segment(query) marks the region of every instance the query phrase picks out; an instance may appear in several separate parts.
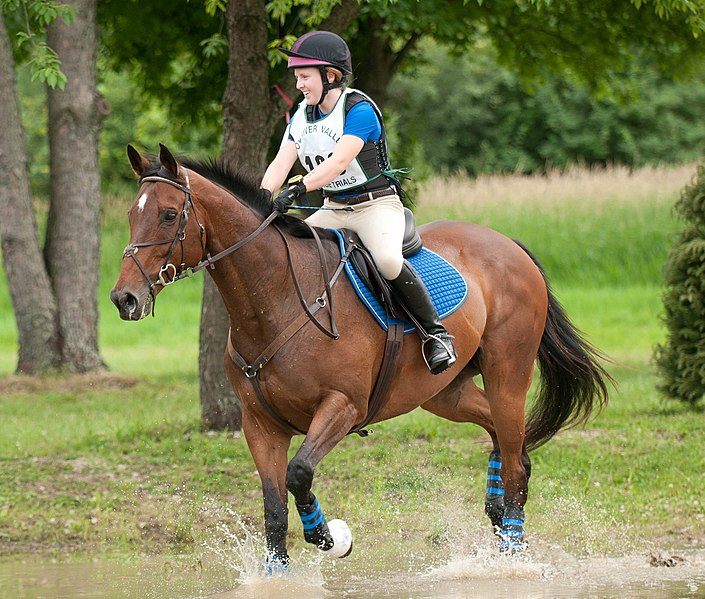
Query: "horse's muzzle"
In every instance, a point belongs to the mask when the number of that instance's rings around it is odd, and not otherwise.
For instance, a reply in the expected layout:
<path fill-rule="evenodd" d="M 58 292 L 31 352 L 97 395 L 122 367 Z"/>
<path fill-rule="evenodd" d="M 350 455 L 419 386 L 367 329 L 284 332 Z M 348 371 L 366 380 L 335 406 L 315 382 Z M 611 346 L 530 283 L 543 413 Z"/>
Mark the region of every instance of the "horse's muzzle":
<path fill-rule="evenodd" d="M 126 320 L 139 320 L 143 318 L 145 314 L 145 307 L 140 308 L 138 298 L 128 291 L 119 291 L 115 288 L 110 291 L 110 299 L 117 308 L 121 319 Z"/>

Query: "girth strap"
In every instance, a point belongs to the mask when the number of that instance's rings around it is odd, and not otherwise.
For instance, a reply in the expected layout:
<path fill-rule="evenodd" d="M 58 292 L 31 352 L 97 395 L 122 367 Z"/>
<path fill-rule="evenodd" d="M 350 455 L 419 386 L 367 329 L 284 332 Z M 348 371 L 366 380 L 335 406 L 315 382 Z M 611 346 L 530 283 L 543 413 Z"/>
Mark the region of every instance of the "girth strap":
<path fill-rule="evenodd" d="M 377 415 L 386 402 L 391 384 L 396 373 L 404 339 L 404 325 L 401 323 L 388 326 L 384 353 L 382 362 L 369 404 L 368 413 L 363 422 L 353 428 L 348 434 L 356 433 L 364 438 L 372 432 L 364 429 Z"/>
<path fill-rule="evenodd" d="M 300 329 L 309 321 L 308 315 L 304 313 L 287 327 L 262 353 L 253 364 L 249 364 L 233 346 L 230 333 L 228 331 L 227 351 L 230 358 L 243 372 L 252 383 L 256 398 L 265 411 L 281 426 L 297 434 L 305 435 L 307 431 L 302 431 L 275 411 L 268 403 L 261 388 L 259 377 L 260 370 L 279 349 Z M 362 422 L 351 429 L 348 434 L 355 433 L 363 437 L 369 436 L 370 431 L 364 429 L 377 415 L 386 401 L 396 372 L 404 340 L 404 329 L 403 324 L 395 324 L 388 327 L 384 354 L 376 382 L 370 399 L 366 418 Z M 313 308 L 314 313 L 318 308 Z"/>

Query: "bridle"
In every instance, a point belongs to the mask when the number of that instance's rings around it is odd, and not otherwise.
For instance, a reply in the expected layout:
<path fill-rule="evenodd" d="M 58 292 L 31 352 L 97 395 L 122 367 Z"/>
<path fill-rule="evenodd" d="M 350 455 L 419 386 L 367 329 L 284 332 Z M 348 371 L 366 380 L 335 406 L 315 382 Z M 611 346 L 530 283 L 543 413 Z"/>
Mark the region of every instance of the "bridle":
<path fill-rule="evenodd" d="M 165 287 L 177 281 L 190 275 L 196 269 L 187 269 L 184 260 L 185 254 L 184 243 L 186 236 L 186 227 L 192 210 L 200 231 L 200 240 L 203 253 L 205 253 L 205 245 L 204 240 L 205 230 L 200 221 L 193 205 L 188 173 L 184 170 L 186 182 L 185 186 L 170 179 L 158 176 L 150 176 L 140 179 L 140 185 L 145 182 L 160 182 L 167 183 L 183 191 L 185 196 L 177 231 L 173 238 L 154 241 L 131 243 L 126 246 L 123 252 L 123 259 L 130 256 L 148 283 L 153 317 L 156 300 L 155 286 Z M 160 245 L 171 244 L 160 269 L 156 281 L 153 281 L 142 264 L 137 255 L 139 248 Z M 178 267 L 170 261 L 176 249 L 177 245 L 181 245 L 181 260 Z"/>
<path fill-rule="evenodd" d="M 128 244 L 123 252 L 123 259 L 129 256 L 135 263 L 149 286 L 149 293 L 151 300 L 151 312 L 153 317 L 156 300 L 155 286 L 165 287 L 194 274 L 207 267 L 215 268 L 214 263 L 244 246 L 256 237 L 280 215 L 275 210 L 254 230 L 242 239 L 214 256 L 207 254 L 204 239 L 206 230 L 199 219 L 193 203 L 188 173 L 184 168 L 185 185 L 164 177 L 156 176 L 148 176 L 140 179 L 140 185 L 145 182 L 157 182 L 166 183 L 184 192 L 185 196 L 179 224 L 176 234 L 172 239 L 134 243 Z M 331 287 L 337 279 L 345 261 L 341 261 L 333 276 L 329 276 L 326 262 L 320 240 L 315 230 L 310 227 L 317 244 L 324 280 L 324 291 L 315 301 L 313 307 L 307 305 L 296 275 L 293 266 L 290 246 L 283 232 L 275 226 L 284 241 L 286 247 L 289 267 L 300 302 L 304 309 L 305 314 L 323 333 L 332 338 L 339 338 L 333 315 Z M 199 228 L 202 253 L 206 257 L 193 267 L 187 267 L 184 261 L 185 252 L 184 243 L 189 216 L 192 211 Z M 152 280 L 137 256 L 138 248 L 167 244 L 171 244 L 162 264 L 156 281 Z M 331 323 L 331 331 L 327 330 L 314 316 L 317 309 L 328 307 Z M 178 244 L 181 244 L 181 262 L 177 268 L 170 260 Z"/>
<path fill-rule="evenodd" d="M 124 250 L 123 257 L 131 257 L 148 283 L 152 307 L 152 316 L 154 316 L 154 308 L 156 301 L 155 286 L 165 287 L 172 284 L 181 279 L 189 277 L 206 267 L 214 268 L 214 263 L 243 246 L 253 239 L 277 217 L 278 213 L 274 212 L 262 222 L 258 228 L 238 242 L 222 251 L 214 256 L 207 254 L 204 240 L 205 229 L 199 219 L 193 203 L 188 171 L 184 170 L 186 185 L 164 177 L 156 176 L 148 176 L 140 179 L 140 185 L 145 182 L 157 182 L 166 183 L 181 190 L 185 195 L 178 228 L 175 236 L 171 239 L 134 243 L 128 244 Z M 199 228 L 201 249 L 206 258 L 190 268 L 185 265 L 184 258 L 184 243 L 186 236 L 186 227 L 192 211 Z M 156 282 L 152 280 L 137 256 L 138 248 L 167 244 L 171 244 L 162 264 Z M 178 267 L 169 261 L 179 243 L 181 247 L 181 261 Z"/>

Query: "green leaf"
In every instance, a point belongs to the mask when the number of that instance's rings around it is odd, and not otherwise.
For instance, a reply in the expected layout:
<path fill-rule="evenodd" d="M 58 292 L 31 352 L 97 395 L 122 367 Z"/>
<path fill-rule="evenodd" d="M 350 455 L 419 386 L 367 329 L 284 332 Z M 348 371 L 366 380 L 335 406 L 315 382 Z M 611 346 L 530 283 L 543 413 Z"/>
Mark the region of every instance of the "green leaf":
<path fill-rule="evenodd" d="M 22 31 L 21 31 L 16 34 L 17 44 L 18 48 L 22 46 L 25 42 L 31 41 L 32 37 L 31 35 L 26 32 Z"/>
<path fill-rule="evenodd" d="M 200 42 L 200 44 L 203 50 L 203 55 L 207 58 L 212 58 L 221 55 L 227 55 L 228 47 L 228 42 L 226 36 L 220 33 L 216 33 L 208 38 Z"/>
<path fill-rule="evenodd" d="M 211 16 L 215 16 L 216 12 L 225 12 L 227 4 L 225 0 L 205 0 L 205 5 L 206 13 Z"/>

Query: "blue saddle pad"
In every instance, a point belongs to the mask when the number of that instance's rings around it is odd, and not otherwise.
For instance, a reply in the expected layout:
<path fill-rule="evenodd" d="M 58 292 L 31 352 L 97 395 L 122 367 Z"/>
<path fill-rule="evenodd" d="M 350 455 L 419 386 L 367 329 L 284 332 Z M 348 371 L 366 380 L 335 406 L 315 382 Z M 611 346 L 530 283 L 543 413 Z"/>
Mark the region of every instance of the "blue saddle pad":
<path fill-rule="evenodd" d="M 419 274 L 427 288 L 440 318 L 444 318 L 458 309 L 463 303 L 467 297 L 468 291 L 467 283 L 457 269 L 435 252 L 424 247 L 419 252 L 407 259 Z M 388 316 L 385 309 L 373 293 L 365 284 L 348 260 L 345 264 L 345 270 L 360 299 L 383 329 L 387 330 L 389 325 L 404 323 L 404 334 L 415 332 L 415 326 L 411 323 L 399 320 Z M 337 230 L 331 229 L 338 237 L 341 255 L 345 252 L 343 236 Z"/>

